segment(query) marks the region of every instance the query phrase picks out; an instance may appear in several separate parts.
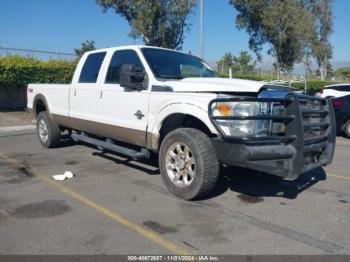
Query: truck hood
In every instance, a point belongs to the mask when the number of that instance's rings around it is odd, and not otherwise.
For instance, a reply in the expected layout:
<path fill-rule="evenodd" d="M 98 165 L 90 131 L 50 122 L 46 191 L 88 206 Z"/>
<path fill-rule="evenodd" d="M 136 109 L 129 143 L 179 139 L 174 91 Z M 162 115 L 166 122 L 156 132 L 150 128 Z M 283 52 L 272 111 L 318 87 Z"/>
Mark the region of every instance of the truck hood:
<path fill-rule="evenodd" d="M 261 82 L 256 81 L 236 79 L 220 78 L 186 78 L 181 80 L 172 80 L 163 82 L 162 84 L 170 87 L 176 92 L 212 92 L 217 93 L 221 92 L 225 93 L 230 92 L 258 92 L 265 84 Z"/>

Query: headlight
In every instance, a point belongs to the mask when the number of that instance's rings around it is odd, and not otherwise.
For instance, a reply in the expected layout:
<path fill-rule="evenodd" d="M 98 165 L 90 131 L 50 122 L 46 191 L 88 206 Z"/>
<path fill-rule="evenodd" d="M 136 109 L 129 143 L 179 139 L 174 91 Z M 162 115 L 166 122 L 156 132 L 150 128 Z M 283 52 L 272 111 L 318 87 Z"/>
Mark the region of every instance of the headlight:
<path fill-rule="evenodd" d="M 269 120 L 249 120 L 231 119 L 225 120 L 219 119 L 215 120 L 222 130 L 227 136 L 240 137 L 259 137 L 266 136 L 270 134 L 277 134 L 284 130 L 284 123 L 276 123 Z M 239 117 L 260 116 L 264 116 L 276 114 L 280 115 L 283 114 L 284 106 L 277 104 L 273 102 L 254 102 L 241 101 L 237 102 L 226 102 L 222 103 L 220 102 L 216 103 L 212 109 L 212 116 L 226 116 Z"/>

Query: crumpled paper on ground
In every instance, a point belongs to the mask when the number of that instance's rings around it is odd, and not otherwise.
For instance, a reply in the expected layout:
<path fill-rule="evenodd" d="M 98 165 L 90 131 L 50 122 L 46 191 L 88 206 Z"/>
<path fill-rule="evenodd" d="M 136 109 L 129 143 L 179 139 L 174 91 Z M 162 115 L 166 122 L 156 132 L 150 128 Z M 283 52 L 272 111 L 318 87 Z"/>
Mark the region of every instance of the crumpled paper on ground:
<path fill-rule="evenodd" d="M 73 178 L 74 176 L 74 174 L 70 171 L 65 171 L 65 173 L 63 174 L 54 175 L 52 176 L 54 180 L 59 181 L 63 181 L 67 179 Z"/>

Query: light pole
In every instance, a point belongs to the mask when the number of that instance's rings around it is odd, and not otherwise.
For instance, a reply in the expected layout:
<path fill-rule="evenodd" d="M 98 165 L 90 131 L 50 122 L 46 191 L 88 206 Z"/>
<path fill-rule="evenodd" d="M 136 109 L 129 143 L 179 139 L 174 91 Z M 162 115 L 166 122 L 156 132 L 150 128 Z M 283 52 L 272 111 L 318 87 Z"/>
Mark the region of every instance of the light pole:
<path fill-rule="evenodd" d="M 200 0 L 200 56 L 204 61 L 204 23 L 203 0 Z"/>

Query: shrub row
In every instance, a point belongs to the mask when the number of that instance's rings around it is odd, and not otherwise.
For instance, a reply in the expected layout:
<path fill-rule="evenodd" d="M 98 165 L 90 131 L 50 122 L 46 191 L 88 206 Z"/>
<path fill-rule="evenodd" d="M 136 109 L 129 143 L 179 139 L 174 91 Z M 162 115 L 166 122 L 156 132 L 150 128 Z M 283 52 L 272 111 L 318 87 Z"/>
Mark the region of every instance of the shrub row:
<path fill-rule="evenodd" d="M 0 58 L 0 87 L 23 87 L 30 83 L 70 83 L 74 72 L 76 63 L 68 61 L 58 61 L 54 60 L 48 61 L 43 61 L 32 58 L 26 58 L 18 56 L 8 56 L 10 57 Z"/>
<path fill-rule="evenodd" d="M 26 86 L 30 83 L 70 83 L 77 63 L 68 61 L 58 61 L 54 60 L 48 61 L 43 61 L 29 57 L 27 58 L 19 56 L 7 56 L 9 57 L 0 58 L 0 108 L 20 108 L 25 107 L 26 101 L 25 94 L 26 96 Z"/>

